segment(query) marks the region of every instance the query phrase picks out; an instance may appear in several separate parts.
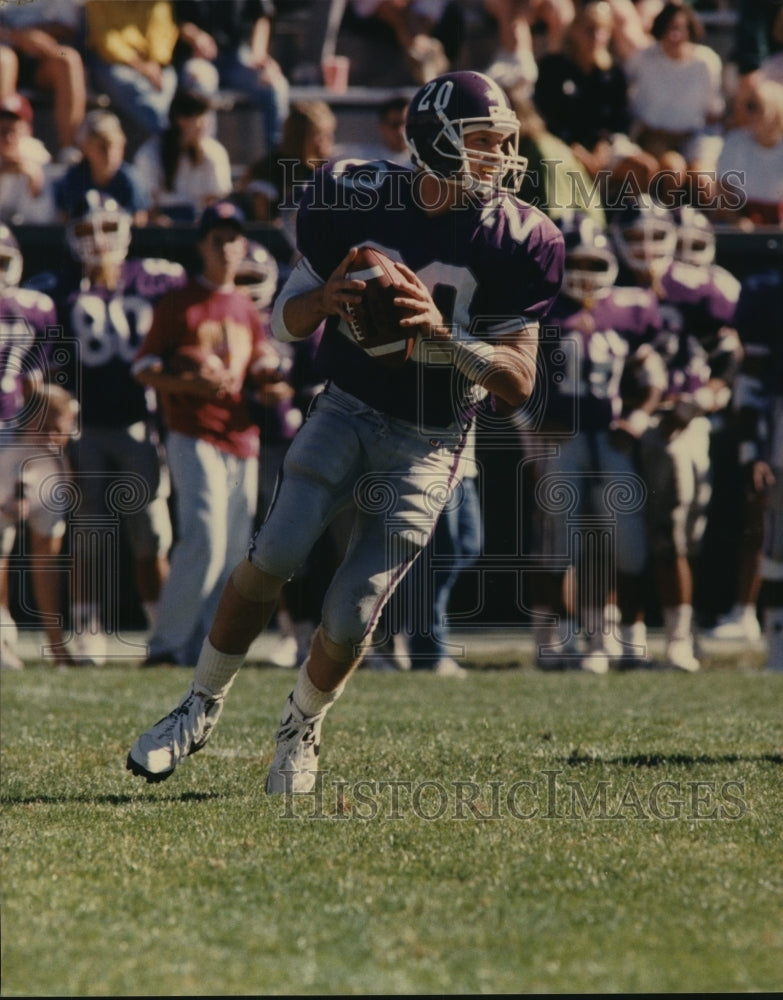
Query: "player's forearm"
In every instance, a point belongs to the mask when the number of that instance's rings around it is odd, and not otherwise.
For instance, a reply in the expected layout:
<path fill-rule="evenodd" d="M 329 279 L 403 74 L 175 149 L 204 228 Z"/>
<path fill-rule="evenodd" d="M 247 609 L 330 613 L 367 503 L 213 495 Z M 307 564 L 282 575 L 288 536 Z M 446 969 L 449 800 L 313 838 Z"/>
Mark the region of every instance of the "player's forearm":
<path fill-rule="evenodd" d="M 536 372 L 537 334 L 522 335 L 512 342 L 487 341 L 472 336 L 462 329 L 433 328 L 434 337 L 422 343 L 417 359 L 426 363 L 451 363 L 468 378 L 497 396 L 513 408 L 521 406 L 533 392 Z"/>
<path fill-rule="evenodd" d="M 282 341 L 303 339 L 311 335 L 326 318 L 328 314 L 324 306 L 324 299 L 322 289 L 318 288 L 288 298 L 281 303 L 280 315 L 276 324 L 273 314 L 272 324 L 273 333 L 277 339 Z"/>

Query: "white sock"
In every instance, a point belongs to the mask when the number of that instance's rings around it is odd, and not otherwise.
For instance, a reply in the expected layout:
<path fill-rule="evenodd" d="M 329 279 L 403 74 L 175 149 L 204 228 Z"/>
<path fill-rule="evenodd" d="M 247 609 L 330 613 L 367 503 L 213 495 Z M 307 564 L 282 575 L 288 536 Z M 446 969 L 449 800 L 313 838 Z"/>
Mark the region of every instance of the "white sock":
<path fill-rule="evenodd" d="M 678 606 L 663 608 L 664 629 L 667 642 L 682 640 L 692 639 L 693 605 L 683 604 Z"/>
<path fill-rule="evenodd" d="M 319 689 L 313 684 L 307 671 L 307 659 L 299 670 L 293 693 L 293 699 L 296 705 L 305 716 L 312 716 L 325 712 L 337 698 L 341 695 L 345 685 L 344 681 L 333 691 L 326 692 Z"/>
<path fill-rule="evenodd" d="M 0 638 L 11 647 L 16 646 L 18 639 L 18 632 L 16 623 L 12 616 L 8 607 L 4 605 L 0 605 L 0 628 L 2 631 Z"/>
<path fill-rule="evenodd" d="M 630 624 L 621 624 L 620 629 L 621 642 L 624 648 L 624 655 L 645 658 L 647 655 L 647 630 L 645 621 L 635 621 Z"/>
<path fill-rule="evenodd" d="M 767 669 L 775 671 L 783 671 L 783 607 L 767 607 L 764 613 L 764 632 L 767 645 Z"/>
<path fill-rule="evenodd" d="M 75 630 L 82 633 L 89 633 L 96 634 L 101 631 L 99 609 L 97 604 L 92 602 L 76 602 L 73 609 Z"/>
<path fill-rule="evenodd" d="M 753 604 L 738 605 L 739 615 L 744 620 L 757 619 L 757 608 L 755 603 L 751 603 Z"/>
<path fill-rule="evenodd" d="M 245 659 L 245 654 L 226 654 L 219 651 L 205 638 L 195 670 L 193 680 L 194 688 L 197 692 L 223 696 L 228 692 L 234 679 Z"/>
<path fill-rule="evenodd" d="M 147 622 L 149 631 L 153 633 L 157 622 L 158 611 L 159 605 L 157 601 L 142 601 L 142 606 Z"/>

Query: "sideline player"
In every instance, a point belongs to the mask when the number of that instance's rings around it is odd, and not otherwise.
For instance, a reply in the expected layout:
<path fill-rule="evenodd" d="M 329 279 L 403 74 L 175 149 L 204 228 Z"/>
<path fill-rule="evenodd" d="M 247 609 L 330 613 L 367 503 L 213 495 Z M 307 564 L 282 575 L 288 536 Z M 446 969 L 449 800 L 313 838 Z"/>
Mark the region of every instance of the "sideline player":
<path fill-rule="evenodd" d="M 48 335 L 56 326 L 56 307 L 51 297 L 38 290 L 20 287 L 25 263 L 16 237 L 7 226 L 0 224 L 0 668 L 20 668 L 24 665 L 16 650 L 17 628 L 9 607 L 8 565 L 19 523 L 26 519 L 30 533 L 33 556 L 29 571 L 37 610 L 45 619 L 52 657 L 59 665 L 74 665 L 74 659 L 63 639 L 60 581 L 48 568 L 50 558 L 60 553 L 65 532 L 64 512 L 56 501 L 57 488 L 52 484 L 65 482 L 70 474 L 62 453 L 74 428 L 75 411 L 72 398 L 60 387 L 47 385 L 55 373 L 53 360 L 58 340 Z"/>
<path fill-rule="evenodd" d="M 670 212 L 647 200 L 618 211 L 609 227 L 618 255 L 633 283 L 652 290 L 658 298 L 663 326 L 651 343 L 667 366 L 667 384 L 657 413 L 640 439 L 642 474 L 648 486 L 648 525 L 652 560 L 664 621 L 666 667 L 692 672 L 701 668 L 695 649 L 693 563 L 701 547 L 711 493 L 710 440 L 711 421 L 725 410 L 731 399 L 731 385 L 741 357 L 741 344 L 732 325 L 740 288 L 738 280 L 717 265 L 698 265 L 675 259 L 677 228 Z"/>
<path fill-rule="evenodd" d="M 661 325 L 656 295 L 644 289 L 615 285 L 619 265 L 606 235 L 591 219 L 579 213 L 561 223 L 566 245 L 564 287 L 548 318 L 549 337 L 542 343 L 543 369 L 552 373 L 551 391 L 547 394 L 542 427 L 531 435 L 540 457 L 535 460 L 537 502 L 534 511 L 534 542 L 550 567 L 575 551 L 574 570 L 581 585 L 566 607 L 566 570 L 549 569 L 536 575 L 534 587 L 535 635 L 538 665 L 546 670 L 573 664 L 593 673 L 607 673 L 613 655 L 626 667 L 642 665 L 646 660 L 646 632 L 643 619 L 643 576 L 647 563 L 643 484 L 637 472 L 638 427 L 646 428 L 666 386 L 666 366 L 648 342 Z M 578 545 L 568 537 L 576 514 L 603 519 L 603 528 L 585 535 Z M 619 636 L 615 636 L 605 610 L 609 593 L 614 587 L 621 616 Z M 563 491 L 573 492 L 573 506 L 566 511 L 561 501 Z M 627 393 L 626 371 L 633 371 L 634 394 Z M 614 523 L 611 538 L 605 529 L 608 519 Z M 585 650 L 577 648 L 580 634 L 584 637 Z M 556 613 L 560 623 L 550 625 Z"/>
<path fill-rule="evenodd" d="M 302 255 L 276 301 L 272 321 L 275 335 L 284 342 L 308 337 L 326 320 L 319 353 L 330 381 L 286 454 L 275 500 L 248 553 L 229 579 L 188 691 L 175 710 L 142 735 L 131 748 L 127 768 L 153 782 L 167 778 L 183 758 L 206 744 L 249 646 L 274 613 L 281 590 L 339 508 L 353 501 L 357 509 L 347 553 L 330 584 L 308 655 L 282 711 L 275 757 L 266 783 L 267 793 L 308 792 L 315 784 L 322 720 L 360 661 L 384 604 L 427 542 L 442 507 L 460 479 L 464 441 L 477 400 L 489 391 L 514 408 L 526 402 L 534 387 L 539 323 L 559 290 L 563 268 L 563 238 L 544 213 L 514 198 L 525 164 L 517 155 L 518 123 L 502 90 L 484 74 L 461 70 L 429 81 L 413 98 L 405 124 L 415 169 L 410 171 L 390 163 L 344 164 L 321 170 L 300 201 L 297 245 Z M 403 324 L 421 329 L 412 358 L 396 372 L 379 366 L 351 338 L 346 307 L 359 301 L 364 282 L 346 277 L 359 246 L 370 242 L 403 263 L 406 282 L 396 302 L 410 311 Z"/>
<path fill-rule="evenodd" d="M 105 626 L 110 632 L 118 629 L 118 594 L 110 600 L 114 585 L 101 576 L 101 567 L 110 567 L 116 556 L 107 549 L 111 543 L 105 527 L 109 507 L 118 508 L 129 537 L 134 563 L 136 587 L 149 627 L 153 627 L 161 588 L 167 574 L 172 531 L 168 507 L 168 474 L 158 437 L 158 422 L 154 400 L 133 378 L 130 365 L 152 321 L 154 303 L 165 293 L 183 285 L 188 277 L 181 265 L 163 258 L 130 259 L 131 217 L 113 197 L 90 189 L 66 228 L 66 242 L 79 269 L 61 269 L 52 292 L 58 304 L 59 319 L 67 333 L 79 343 L 78 365 L 72 373 L 73 390 L 81 402 L 83 430 L 71 453 L 83 500 L 79 513 L 80 521 L 92 523 L 99 538 L 93 550 L 79 547 L 74 576 L 74 645 L 83 658 L 100 664 L 106 658 Z"/>

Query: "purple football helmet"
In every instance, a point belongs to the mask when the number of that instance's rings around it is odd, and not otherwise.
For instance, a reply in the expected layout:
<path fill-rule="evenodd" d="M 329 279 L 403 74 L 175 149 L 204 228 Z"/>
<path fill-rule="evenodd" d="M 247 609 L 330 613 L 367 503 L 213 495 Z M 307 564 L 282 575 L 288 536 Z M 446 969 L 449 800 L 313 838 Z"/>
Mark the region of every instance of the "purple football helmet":
<path fill-rule="evenodd" d="M 452 180 L 482 196 L 487 196 L 501 188 L 518 192 L 528 160 L 518 154 L 519 123 L 501 87 L 486 75 L 473 71 L 457 71 L 442 75 L 428 82 L 417 91 L 409 106 L 406 123 L 406 137 L 415 166 L 438 176 Z M 489 129 L 504 134 L 502 153 L 467 151 L 464 138 L 472 132 Z M 476 175 L 475 167 L 492 168 L 492 180 L 480 180 Z"/>

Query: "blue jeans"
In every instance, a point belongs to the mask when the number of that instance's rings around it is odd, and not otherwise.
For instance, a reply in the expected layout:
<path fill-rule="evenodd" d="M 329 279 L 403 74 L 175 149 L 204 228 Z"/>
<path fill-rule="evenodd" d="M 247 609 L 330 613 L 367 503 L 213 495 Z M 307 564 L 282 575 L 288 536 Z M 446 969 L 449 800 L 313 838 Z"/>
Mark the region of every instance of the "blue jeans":
<path fill-rule="evenodd" d="M 264 118 L 264 136 L 267 150 L 271 149 L 281 140 L 282 126 L 289 113 L 289 86 L 287 80 L 281 76 L 280 80 L 272 84 L 259 81 L 258 70 L 243 63 L 239 51 L 220 51 L 215 62 L 222 88 L 238 91 L 248 96 L 258 108 Z"/>
<path fill-rule="evenodd" d="M 92 55 L 89 60 L 89 68 L 95 90 L 106 94 L 110 99 L 112 110 L 144 132 L 153 133 L 162 131 L 168 126 L 168 112 L 177 84 L 177 73 L 173 66 L 162 67 L 162 83 L 160 91 L 144 76 L 136 70 L 123 64 L 112 64 Z"/>

